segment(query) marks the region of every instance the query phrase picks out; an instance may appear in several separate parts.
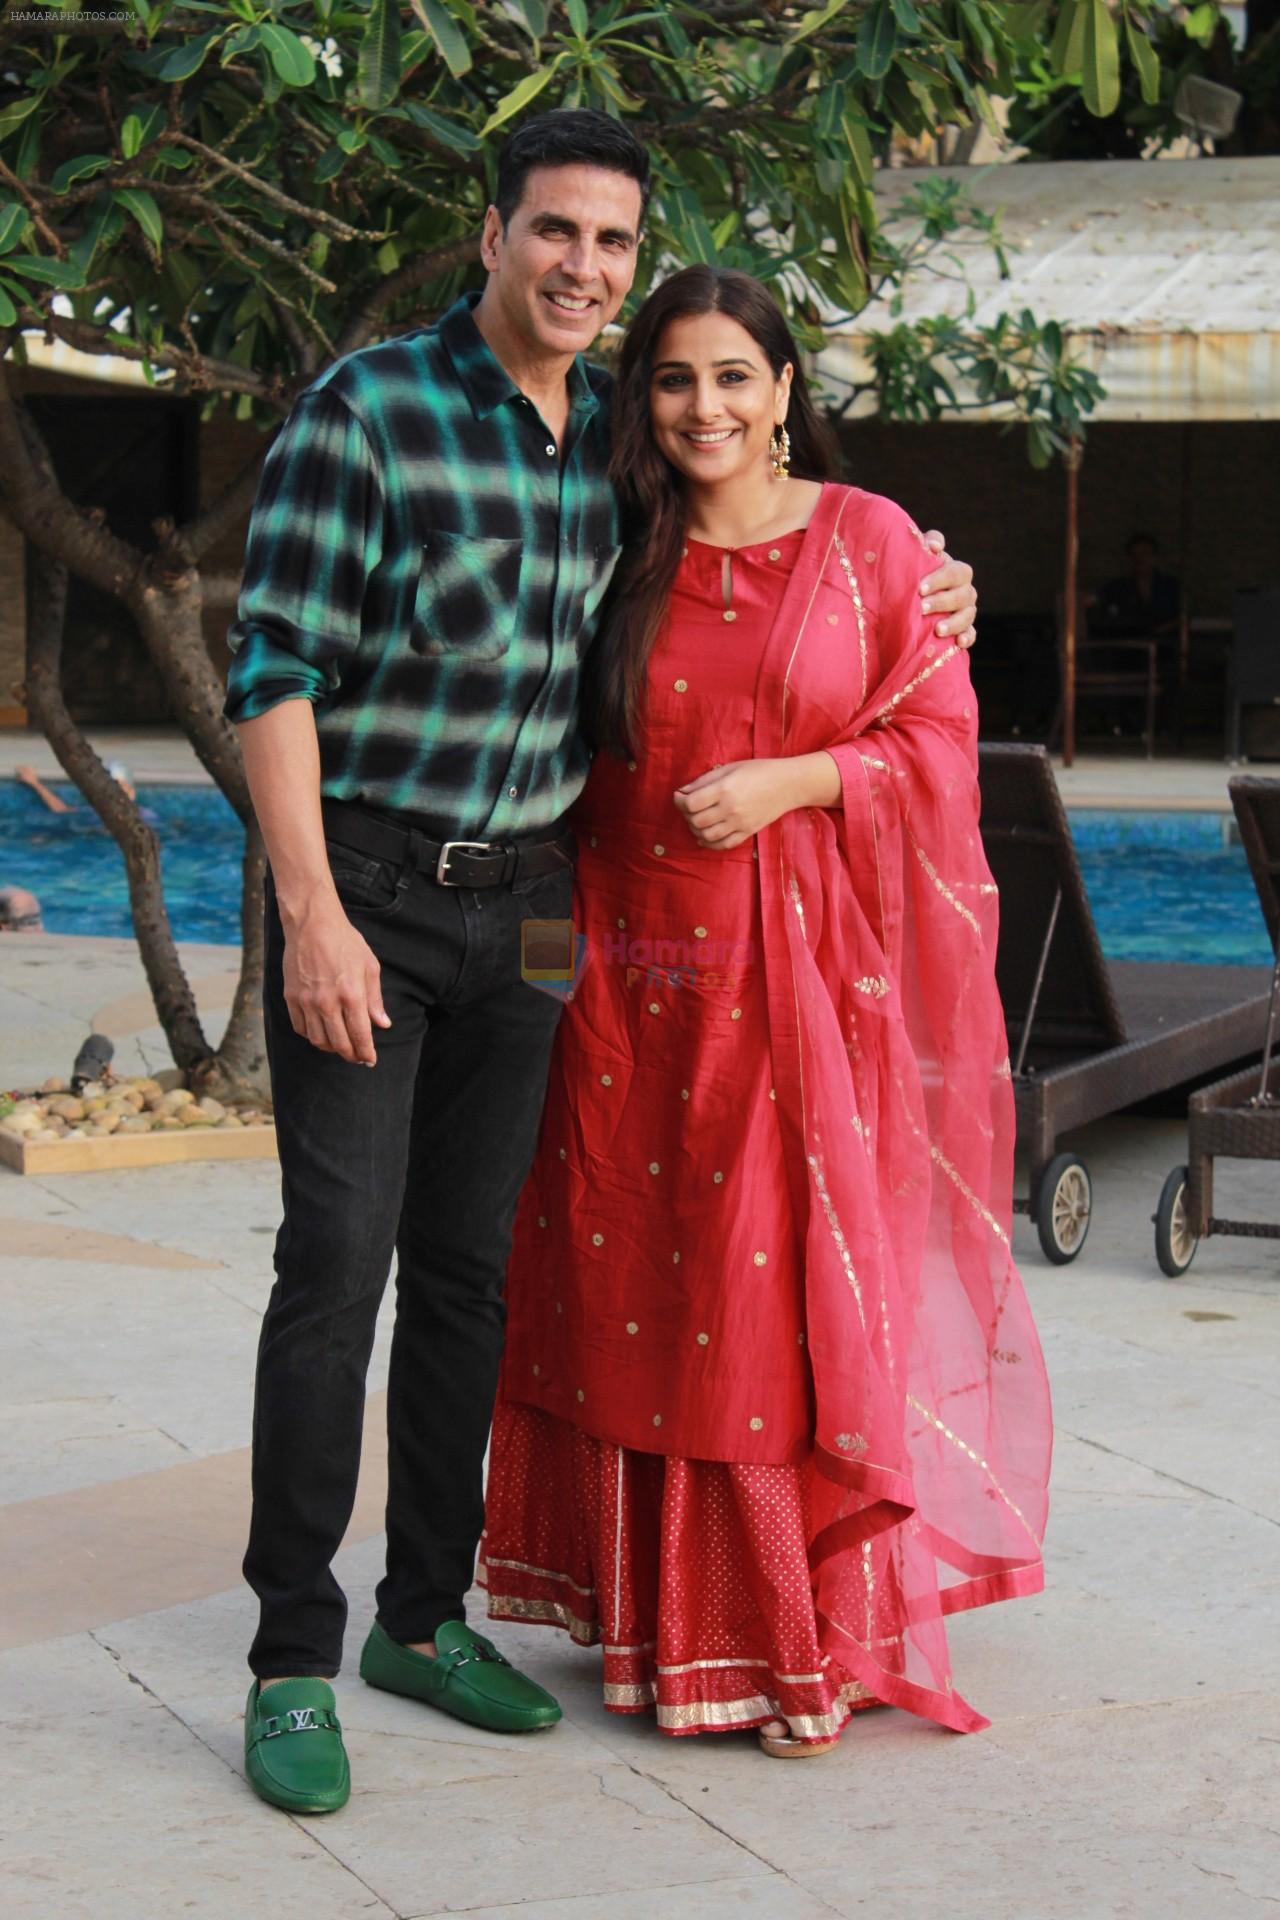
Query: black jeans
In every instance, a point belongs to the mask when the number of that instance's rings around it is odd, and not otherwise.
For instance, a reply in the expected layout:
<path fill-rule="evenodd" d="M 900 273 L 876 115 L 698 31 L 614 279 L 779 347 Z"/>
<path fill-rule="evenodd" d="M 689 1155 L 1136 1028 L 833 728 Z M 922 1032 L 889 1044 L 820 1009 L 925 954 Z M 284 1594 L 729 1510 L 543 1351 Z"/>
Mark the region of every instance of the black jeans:
<path fill-rule="evenodd" d="M 374 1030 L 378 1059 L 373 1070 L 319 1051 L 293 1030 L 282 994 L 283 933 L 273 892 L 268 882 L 265 1013 L 285 1212 L 275 1249 L 276 1278 L 260 1334 L 253 1429 L 253 1514 L 243 1573 L 260 1601 L 260 1622 L 248 1663 L 258 1677 L 338 1672 L 347 1608 L 330 1566 L 350 1518 L 356 1490 L 368 1361 L 393 1250 L 397 1254 L 396 1309 L 388 1392 L 387 1559 L 376 1600 L 379 1624 L 400 1643 L 430 1639 L 443 1620 L 462 1618 L 483 1520 L 482 1470 L 503 1338 L 503 1289 L 516 1201 L 532 1159 L 560 1002 L 520 978 L 520 927 L 529 918 L 569 918 L 573 878 L 569 867 L 528 883 L 469 891 L 437 885 L 432 874 L 345 850 L 331 838 L 328 854 L 344 909 L 379 959 L 390 1030 Z"/>

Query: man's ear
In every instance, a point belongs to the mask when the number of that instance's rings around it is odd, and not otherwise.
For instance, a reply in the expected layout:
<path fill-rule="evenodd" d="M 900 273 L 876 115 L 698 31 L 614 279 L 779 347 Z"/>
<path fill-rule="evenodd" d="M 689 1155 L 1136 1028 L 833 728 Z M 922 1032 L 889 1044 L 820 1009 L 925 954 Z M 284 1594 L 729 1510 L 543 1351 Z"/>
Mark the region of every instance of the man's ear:
<path fill-rule="evenodd" d="M 480 249 L 482 263 L 488 271 L 494 270 L 498 264 L 498 245 L 503 233 L 501 218 L 495 205 L 491 204 L 487 207 L 483 223 Z"/>

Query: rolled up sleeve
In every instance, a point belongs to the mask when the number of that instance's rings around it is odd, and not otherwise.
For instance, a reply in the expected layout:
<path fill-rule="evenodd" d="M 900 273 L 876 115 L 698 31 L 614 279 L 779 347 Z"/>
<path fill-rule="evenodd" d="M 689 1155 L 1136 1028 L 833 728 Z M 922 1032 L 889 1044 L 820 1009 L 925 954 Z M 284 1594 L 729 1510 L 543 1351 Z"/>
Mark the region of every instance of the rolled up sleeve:
<path fill-rule="evenodd" d="M 374 458 L 361 425 L 341 398 L 322 388 L 301 397 L 267 455 L 252 516 L 236 619 L 227 633 L 232 656 L 224 712 L 231 722 L 252 719 L 291 697 L 321 702 L 336 692 L 361 639 L 361 612 L 369 575 L 381 559 L 383 498 Z"/>

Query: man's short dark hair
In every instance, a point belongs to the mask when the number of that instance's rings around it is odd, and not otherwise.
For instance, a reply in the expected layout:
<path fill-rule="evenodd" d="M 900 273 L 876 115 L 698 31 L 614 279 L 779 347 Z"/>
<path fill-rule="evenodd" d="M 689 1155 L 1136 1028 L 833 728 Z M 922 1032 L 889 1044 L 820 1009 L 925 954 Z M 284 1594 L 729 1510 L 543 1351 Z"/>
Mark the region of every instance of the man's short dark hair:
<path fill-rule="evenodd" d="M 1159 551 L 1158 542 L 1154 535 L 1146 531 L 1138 530 L 1131 534 L 1126 544 L 1126 553 L 1131 554 L 1138 546 L 1149 546 L 1154 553 Z"/>
<path fill-rule="evenodd" d="M 601 112 L 589 109 L 559 109 L 536 116 L 507 137 L 498 155 L 495 203 L 505 233 L 513 214 L 521 202 L 527 175 L 533 168 L 578 165 L 597 166 L 635 179 L 641 194 L 641 227 L 651 191 L 651 170 L 648 152 L 623 123 Z"/>

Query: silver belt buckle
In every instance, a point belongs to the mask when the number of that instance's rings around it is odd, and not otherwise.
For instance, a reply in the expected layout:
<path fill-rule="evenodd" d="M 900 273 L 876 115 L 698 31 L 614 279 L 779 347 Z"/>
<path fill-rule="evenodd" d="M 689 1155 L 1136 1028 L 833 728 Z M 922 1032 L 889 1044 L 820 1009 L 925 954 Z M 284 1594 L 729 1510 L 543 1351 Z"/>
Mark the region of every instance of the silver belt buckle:
<path fill-rule="evenodd" d="M 438 859 L 435 878 L 439 885 L 455 885 L 461 883 L 449 880 L 447 871 L 451 852 L 457 849 L 464 849 L 486 853 L 500 851 L 491 843 L 460 840 L 443 843 Z"/>

